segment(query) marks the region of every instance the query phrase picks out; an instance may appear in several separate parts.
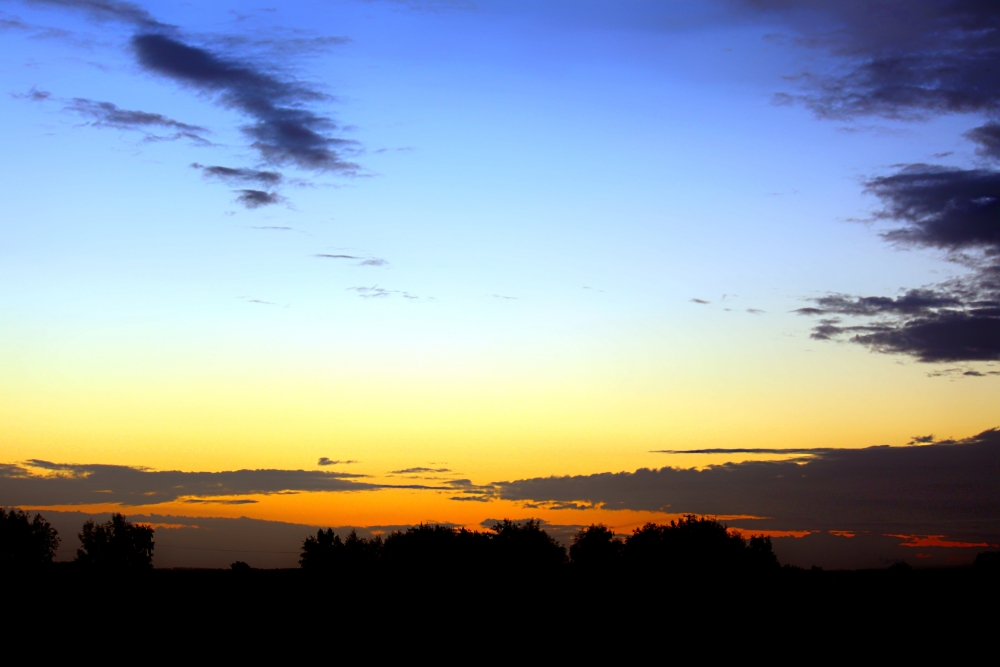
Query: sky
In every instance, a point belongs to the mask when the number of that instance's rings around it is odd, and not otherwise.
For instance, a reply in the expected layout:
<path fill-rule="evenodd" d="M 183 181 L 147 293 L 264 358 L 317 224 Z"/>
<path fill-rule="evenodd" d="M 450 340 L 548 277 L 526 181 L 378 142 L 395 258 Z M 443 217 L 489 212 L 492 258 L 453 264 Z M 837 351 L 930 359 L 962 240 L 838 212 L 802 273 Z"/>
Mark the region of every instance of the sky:
<path fill-rule="evenodd" d="M 600 521 L 620 532 L 687 513 L 719 516 L 741 531 L 772 534 L 782 562 L 844 566 L 967 562 L 1000 533 L 1000 158 L 1000 11 L 984 0 L 815 0 L 607 1 L 317 0 L 272 7 L 226 2 L 120 2 L 116 0 L 2 0 L 0 9 L 0 401 L 0 502 L 71 520 L 119 511 L 156 523 L 160 566 L 229 558 L 218 522 L 234 519 L 261 559 L 294 563 L 294 547 L 272 548 L 301 526 L 359 527 L 374 533 L 424 521 L 479 527 L 499 518 L 540 518 L 565 544 L 577 527 Z M 74 528 L 61 529 L 65 558 L 75 549 Z"/>

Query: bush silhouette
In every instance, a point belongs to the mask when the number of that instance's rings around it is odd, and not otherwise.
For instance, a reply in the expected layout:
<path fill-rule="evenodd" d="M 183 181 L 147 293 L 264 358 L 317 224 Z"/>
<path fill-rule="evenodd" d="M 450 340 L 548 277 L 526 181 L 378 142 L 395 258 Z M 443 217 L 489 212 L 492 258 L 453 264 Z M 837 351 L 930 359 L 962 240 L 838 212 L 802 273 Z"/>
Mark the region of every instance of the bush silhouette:
<path fill-rule="evenodd" d="M 620 564 L 624 548 L 624 541 L 614 535 L 614 532 L 602 524 L 593 524 L 588 527 L 580 530 L 575 536 L 569 551 L 570 560 L 575 566 L 588 570 L 617 568 Z"/>
<path fill-rule="evenodd" d="M 236 561 L 230 564 L 230 570 L 237 572 L 249 572 L 252 568 L 248 563 L 241 561 Z"/>
<path fill-rule="evenodd" d="M 0 565 L 7 567 L 22 567 L 37 566 L 51 563 L 59 543 L 57 532 L 40 514 L 36 514 L 33 520 L 22 510 L 13 508 L 7 511 L 0 507 Z"/>
<path fill-rule="evenodd" d="M 136 525 L 130 522 L 120 513 L 115 513 L 107 523 L 95 524 L 92 520 L 85 523 L 79 537 L 81 545 L 77 552 L 76 561 L 85 565 L 110 569 L 148 569 L 152 567 L 153 540 L 154 528 L 143 525 Z"/>
<path fill-rule="evenodd" d="M 986 551 L 978 554 L 973 563 L 973 568 L 978 572 L 996 574 L 1000 574 L 1000 551 Z"/>

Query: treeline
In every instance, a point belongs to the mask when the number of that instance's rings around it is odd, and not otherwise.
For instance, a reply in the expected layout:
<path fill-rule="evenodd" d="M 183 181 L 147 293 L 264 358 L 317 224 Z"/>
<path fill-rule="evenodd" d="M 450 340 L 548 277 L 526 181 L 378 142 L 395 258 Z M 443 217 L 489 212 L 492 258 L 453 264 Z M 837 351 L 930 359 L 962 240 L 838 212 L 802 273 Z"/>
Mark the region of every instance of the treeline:
<path fill-rule="evenodd" d="M 782 570 L 768 537 L 759 534 L 748 539 L 714 519 L 690 515 L 667 524 L 648 523 L 621 537 L 605 526 L 596 523 L 577 532 L 568 550 L 547 534 L 537 519 L 520 522 L 504 519 L 483 532 L 426 523 L 383 536 L 361 537 L 353 529 L 343 540 L 330 527 L 304 539 L 299 565 L 304 572 L 356 579 L 360 576 L 388 573 L 429 574 L 457 577 L 464 573 L 493 572 L 540 575 L 568 572 L 591 575 L 639 574 L 651 581 L 659 577 L 666 581 L 678 574 L 745 575 L 765 574 Z M 86 522 L 78 536 L 80 544 L 73 563 L 85 568 L 125 570 L 152 570 L 154 528 L 130 522 L 117 512 L 105 523 Z M 0 508 L 0 565 L 19 568 L 51 564 L 61 540 L 57 532 L 39 513 L 32 517 L 22 510 Z M 1000 574 L 1000 551 L 980 552 L 973 565 L 975 570 Z M 230 567 L 242 572 L 253 568 L 239 560 Z M 901 563 L 889 569 L 910 569 Z"/>
<path fill-rule="evenodd" d="M 419 525 L 381 537 L 360 538 L 354 530 L 343 540 L 330 529 L 319 531 L 304 541 L 300 563 L 303 570 L 333 573 L 368 571 L 383 569 L 446 573 L 473 570 L 503 570 L 542 573 L 568 568 L 584 573 L 661 572 L 668 575 L 677 571 L 743 574 L 773 572 L 780 567 L 769 537 L 755 536 L 746 539 L 714 519 L 688 516 L 668 524 L 649 523 L 623 538 L 603 525 L 595 524 L 581 530 L 575 535 L 568 551 L 545 532 L 539 521 L 516 522 L 508 520 L 497 522 L 488 531 L 474 531 L 437 525 Z"/>
<path fill-rule="evenodd" d="M 153 542 L 154 529 L 148 526 L 132 524 L 121 513 L 116 513 L 105 523 L 96 524 L 87 520 L 78 536 L 80 543 L 74 561 L 83 566 L 113 569 L 152 569 Z M 32 518 L 22 510 L 14 509 L 6 510 L 0 506 L 0 563 L 9 567 L 29 567 L 51 564 L 61 540 L 56 530 L 38 513 Z"/>

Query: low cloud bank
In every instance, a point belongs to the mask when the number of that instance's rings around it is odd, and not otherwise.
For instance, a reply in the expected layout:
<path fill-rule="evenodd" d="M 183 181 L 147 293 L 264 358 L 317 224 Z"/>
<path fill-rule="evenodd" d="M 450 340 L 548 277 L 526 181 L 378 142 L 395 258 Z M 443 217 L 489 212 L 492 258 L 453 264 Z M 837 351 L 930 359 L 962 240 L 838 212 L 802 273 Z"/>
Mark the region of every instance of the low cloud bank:
<path fill-rule="evenodd" d="M 600 505 L 610 509 L 648 510 L 723 516 L 748 515 L 763 519 L 745 522 L 747 529 L 869 531 L 876 533 L 939 535 L 975 542 L 998 542 L 1000 533 L 1000 431 L 992 429 L 967 439 L 918 446 L 812 450 L 810 457 L 781 461 L 756 461 L 715 465 L 702 470 L 667 467 L 616 473 L 527 479 L 494 484 L 501 499 L 551 504 L 579 502 Z"/>
<path fill-rule="evenodd" d="M 55 463 L 39 460 L 33 460 L 18 464 L 0 464 L 0 505 L 41 506 L 116 503 L 133 506 L 151 505 L 189 497 L 206 498 L 318 491 L 334 492 L 374 490 L 384 488 L 411 488 L 430 489 L 435 487 L 419 485 L 386 485 L 361 481 L 366 475 L 334 471 L 283 470 L 274 469 L 209 472 L 156 471 L 130 466 L 92 464 L 86 465 Z"/>

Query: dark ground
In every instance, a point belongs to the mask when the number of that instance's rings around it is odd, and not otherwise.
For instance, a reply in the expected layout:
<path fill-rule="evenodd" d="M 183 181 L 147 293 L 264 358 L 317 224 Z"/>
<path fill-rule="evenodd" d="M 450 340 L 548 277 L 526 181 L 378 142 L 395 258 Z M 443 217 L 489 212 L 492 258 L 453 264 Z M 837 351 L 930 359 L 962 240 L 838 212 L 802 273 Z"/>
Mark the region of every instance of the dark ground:
<path fill-rule="evenodd" d="M 772 574 L 736 579 L 708 579 L 676 575 L 653 580 L 648 577 L 616 578 L 563 571 L 544 576 L 512 572 L 402 572 L 361 574 L 353 578 L 311 574 L 301 570 L 195 570 L 167 569 L 128 573 L 100 573 L 62 563 L 43 570 L 20 572 L 5 589 L 3 604 L 8 621 L 60 636 L 147 638 L 167 652 L 186 646 L 224 647 L 240 653 L 286 640 L 308 652 L 321 644 L 401 650 L 428 650 L 428 641 L 444 651 L 454 642 L 515 652 L 535 643 L 542 651 L 563 655 L 591 642 L 598 653 L 653 642 L 647 649 L 669 651 L 678 637 L 711 637 L 728 645 L 835 640 L 840 648 L 871 643 L 888 646 L 905 638 L 907 652 L 922 640 L 935 648 L 965 638 L 950 650 L 962 653 L 978 643 L 990 647 L 997 630 L 1000 577 L 968 568 L 912 570 L 817 571 L 785 569 Z"/>

